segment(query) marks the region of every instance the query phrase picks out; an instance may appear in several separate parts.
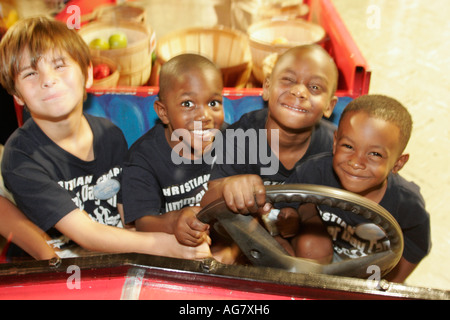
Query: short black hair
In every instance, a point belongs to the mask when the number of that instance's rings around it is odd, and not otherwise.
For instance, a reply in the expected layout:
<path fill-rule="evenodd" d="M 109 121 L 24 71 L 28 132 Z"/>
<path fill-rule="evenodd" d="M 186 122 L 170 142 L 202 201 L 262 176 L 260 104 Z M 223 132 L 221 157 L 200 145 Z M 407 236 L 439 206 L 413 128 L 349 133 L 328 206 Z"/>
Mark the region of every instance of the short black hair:
<path fill-rule="evenodd" d="M 367 113 L 371 117 L 384 120 L 392 123 L 400 129 L 400 143 L 402 147 L 402 151 L 405 149 L 411 135 L 413 124 L 412 118 L 408 110 L 398 101 L 394 98 L 378 94 L 367 94 L 359 97 L 351 101 L 345 108 L 341 116 L 339 123 L 339 125 L 345 115 L 351 112 L 357 112 L 362 111 Z"/>
<path fill-rule="evenodd" d="M 196 54 L 187 53 L 176 56 L 172 58 L 161 66 L 159 77 L 159 91 L 158 96 L 159 100 L 163 99 L 167 90 L 170 90 L 173 80 L 174 76 L 188 72 L 195 69 L 207 69 L 216 70 L 222 79 L 220 69 L 210 60 L 202 55 Z"/>

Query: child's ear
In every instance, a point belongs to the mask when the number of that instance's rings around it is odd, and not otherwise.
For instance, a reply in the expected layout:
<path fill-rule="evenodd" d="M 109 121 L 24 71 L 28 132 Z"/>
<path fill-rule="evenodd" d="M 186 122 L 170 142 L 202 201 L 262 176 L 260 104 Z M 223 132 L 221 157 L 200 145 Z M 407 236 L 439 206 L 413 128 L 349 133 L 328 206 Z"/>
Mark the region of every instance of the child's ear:
<path fill-rule="evenodd" d="M 398 159 L 394 165 L 393 169 L 392 167 L 392 172 L 394 173 L 398 173 L 408 161 L 409 159 L 409 154 L 402 154 Z"/>
<path fill-rule="evenodd" d="M 24 106 L 25 104 L 24 100 L 18 96 L 17 95 L 13 95 L 13 97 L 16 103 L 21 106 Z"/>
<path fill-rule="evenodd" d="M 263 85 L 263 92 L 262 97 L 264 101 L 268 101 L 269 99 L 270 80 L 270 75 L 268 75 L 265 79 Z"/>
<path fill-rule="evenodd" d="M 154 103 L 154 109 L 159 118 L 162 122 L 162 123 L 166 125 L 169 124 L 169 120 L 167 112 L 167 108 L 164 103 L 159 100 L 156 100 Z"/>
<path fill-rule="evenodd" d="M 338 130 L 336 129 L 333 136 L 333 145 L 332 154 L 334 155 L 336 151 L 337 139 L 337 134 Z"/>
<path fill-rule="evenodd" d="M 88 68 L 86 83 L 85 87 L 88 88 L 90 88 L 93 84 L 93 67 L 92 63 L 91 63 Z"/>
<path fill-rule="evenodd" d="M 333 96 L 330 100 L 328 107 L 324 110 L 324 114 L 323 112 L 324 117 L 328 118 L 332 115 L 334 108 L 335 107 L 338 100 L 338 98 L 337 96 Z"/>

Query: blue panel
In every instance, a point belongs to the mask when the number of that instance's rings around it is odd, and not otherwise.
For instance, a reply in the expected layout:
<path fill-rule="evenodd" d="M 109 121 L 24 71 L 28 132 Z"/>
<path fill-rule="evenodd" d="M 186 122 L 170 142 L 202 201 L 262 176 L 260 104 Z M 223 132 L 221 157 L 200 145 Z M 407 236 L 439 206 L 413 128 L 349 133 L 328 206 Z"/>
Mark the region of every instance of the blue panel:
<path fill-rule="evenodd" d="M 328 120 L 329 120 L 335 124 L 338 125 L 340 117 L 345 107 L 346 107 L 349 102 L 353 100 L 351 97 L 339 97 L 336 105 L 331 116 Z"/>
<path fill-rule="evenodd" d="M 115 93 L 113 94 L 94 95 L 89 94 L 85 104 L 85 112 L 94 115 L 107 118 L 120 127 L 124 134 L 129 146 L 133 143 L 146 132 L 153 127 L 158 118 L 153 106 L 158 95 L 153 95 L 144 97 L 126 94 Z M 265 107 L 265 103 L 261 96 L 243 96 L 235 99 L 224 97 L 224 104 L 225 122 L 229 124 L 233 123 L 239 119 L 245 113 Z M 353 99 L 349 97 L 340 97 L 329 120 L 337 125 L 341 114 L 346 105 Z"/>

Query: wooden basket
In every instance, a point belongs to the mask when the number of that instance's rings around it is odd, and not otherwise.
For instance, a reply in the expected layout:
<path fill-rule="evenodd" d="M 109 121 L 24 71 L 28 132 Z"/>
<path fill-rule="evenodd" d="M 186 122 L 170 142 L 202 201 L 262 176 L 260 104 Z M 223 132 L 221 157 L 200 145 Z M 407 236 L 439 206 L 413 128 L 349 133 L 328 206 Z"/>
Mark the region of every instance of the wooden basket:
<path fill-rule="evenodd" d="M 138 23 L 145 23 L 147 15 L 145 8 L 139 6 L 126 4 L 119 5 L 106 5 L 98 7 L 95 11 L 95 16 L 97 20 L 102 21 L 108 22 L 115 21 L 126 21 Z"/>
<path fill-rule="evenodd" d="M 212 61 L 221 69 L 225 87 L 245 87 L 250 76 L 252 63 L 250 49 L 247 36 L 242 32 L 219 26 L 218 27 L 202 28 L 191 28 L 185 29 L 168 34 L 158 40 L 156 52 L 156 62 L 155 67 L 159 67 L 166 62 L 177 55 L 185 53 L 193 53 L 202 55 L 208 58 Z"/>
<path fill-rule="evenodd" d="M 149 79 L 151 71 L 152 52 L 155 45 L 155 37 L 154 33 L 150 27 L 143 24 L 121 21 L 115 23 L 111 22 L 97 21 L 85 25 L 79 31 L 79 33 L 88 45 L 94 38 L 103 38 L 107 40 L 109 36 L 115 33 L 122 32 L 127 35 L 128 43 L 127 47 L 122 49 L 99 50 L 91 49 L 91 53 L 93 57 L 98 56 L 106 57 L 116 62 L 120 69 L 120 77 L 118 83 L 121 86 L 138 86 L 146 84 Z"/>
<path fill-rule="evenodd" d="M 111 71 L 111 73 L 109 76 L 102 79 L 96 80 L 94 79 L 92 88 L 93 87 L 97 88 L 100 87 L 109 87 L 107 88 L 115 87 L 117 86 L 120 75 L 117 65 L 114 61 L 105 57 L 99 56 L 95 56 L 97 57 L 92 57 L 92 63 L 94 67 L 97 65 L 104 63 L 107 64 Z"/>
<path fill-rule="evenodd" d="M 257 17 L 259 20 L 274 19 L 305 19 L 309 13 L 309 6 L 301 2 L 303 1 L 298 1 L 298 3 L 292 5 L 288 5 L 284 6 L 280 4 L 277 5 L 273 4 L 269 4 L 261 6 L 258 10 Z"/>
<path fill-rule="evenodd" d="M 253 75 L 259 82 L 263 83 L 264 79 L 263 68 L 264 59 L 269 55 L 275 53 L 281 54 L 290 48 L 301 45 L 317 43 L 321 42 L 325 37 L 325 31 L 321 26 L 307 21 L 298 19 L 299 20 L 264 20 L 251 25 L 248 29 L 249 43 L 252 55 L 253 67 Z M 276 43 L 278 39 L 283 39 L 287 41 L 286 43 Z"/>

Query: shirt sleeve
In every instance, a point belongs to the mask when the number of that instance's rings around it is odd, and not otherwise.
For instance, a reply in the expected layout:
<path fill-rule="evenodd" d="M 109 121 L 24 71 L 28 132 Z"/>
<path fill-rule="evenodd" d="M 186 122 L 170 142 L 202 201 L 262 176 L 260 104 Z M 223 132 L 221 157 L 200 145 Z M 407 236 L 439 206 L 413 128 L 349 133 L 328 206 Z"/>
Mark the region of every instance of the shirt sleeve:
<path fill-rule="evenodd" d="M 394 218 L 396 218 L 403 232 L 404 240 L 404 248 L 403 257 L 408 261 L 412 263 L 418 263 L 430 252 L 431 247 L 430 215 L 425 208 L 425 203 L 417 188 L 416 193 L 407 192 L 403 189 L 396 193 L 397 200 L 399 204 L 398 215 Z"/>
<path fill-rule="evenodd" d="M 61 219 L 66 215 L 77 208 L 76 203 L 72 200 L 76 195 L 65 189 L 52 179 L 43 167 L 29 158 L 19 150 L 15 150 L 14 157 L 3 162 L 2 173 L 5 181 L 5 185 L 12 193 L 17 205 L 30 220 L 42 229 L 46 231 L 52 227 Z"/>
<path fill-rule="evenodd" d="M 157 215 L 161 214 L 161 206 L 163 202 L 163 195 L 158 181 L 157 174 L 154 170 L 149 160 L 153 158 L 144 151 L 142 146 L 141 148 L 132 148 L 123 166 L 122 177 L 122 197 L 124 208 L 124 215 L 125 223 L 130 223 L 141 217 L 148 215 Z M 154 152 L 153 148 L 147 148 L 149 151 Z"/>

